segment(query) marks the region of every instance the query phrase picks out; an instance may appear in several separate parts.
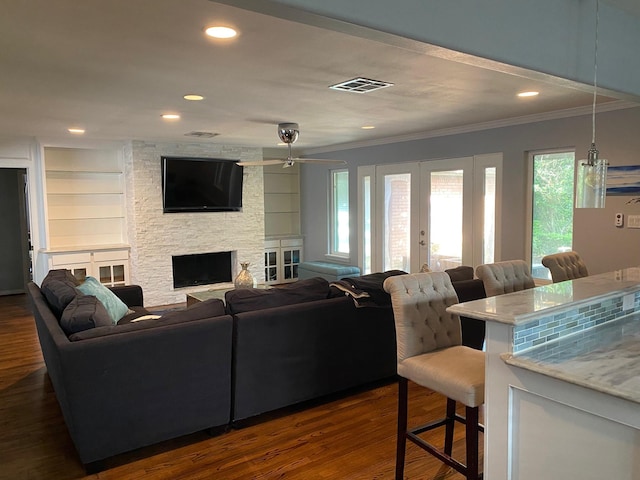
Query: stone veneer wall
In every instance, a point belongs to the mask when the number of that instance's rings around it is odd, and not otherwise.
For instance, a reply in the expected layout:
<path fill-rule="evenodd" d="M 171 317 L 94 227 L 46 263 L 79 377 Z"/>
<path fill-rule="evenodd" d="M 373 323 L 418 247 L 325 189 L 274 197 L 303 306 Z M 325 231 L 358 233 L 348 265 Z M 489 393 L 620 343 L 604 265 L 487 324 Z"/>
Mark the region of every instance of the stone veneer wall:
<path fill-rule="evenodd" d="M 146 306 L 163 305 L 184 302 L 186 293 L 211 288 L 202 286 L 173 289 L 171 255 L 179 255 L 225 251 L 237 251 L 234 264 L 233 277 L 240 271 L 239 261 L 248 261 L 254 278 L 259 279 L 263 276 L 264 248 L 264 211 L 263 176 L 260 167 L 245 167 L 243 182 L 243 212 L 207 212 L 162 214 L 161 156 L 204 157 L 249 160 L 262 160 L 262 150 L 258 148 L 231 146 L 203 143 L 198 144 L 158 143 L 135 141 L 125 148 L 126 199 L 128 236 L 131 247 L 131 283 L 142 285 Z"/>

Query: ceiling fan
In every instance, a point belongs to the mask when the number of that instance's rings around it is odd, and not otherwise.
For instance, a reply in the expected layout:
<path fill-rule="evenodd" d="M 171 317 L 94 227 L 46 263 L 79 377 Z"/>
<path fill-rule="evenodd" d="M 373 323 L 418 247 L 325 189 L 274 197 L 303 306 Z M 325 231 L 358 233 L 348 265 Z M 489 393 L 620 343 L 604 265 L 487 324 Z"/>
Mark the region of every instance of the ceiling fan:
<path fill-rule="evenodd" d="M 252 161 L 238 162 L 238 165 L 243 166 L 262 166 L 282 164 L 284 168 L 292 167 L 295 163 L 309 163 L 332 164 L 346 164 L 346 162 L 342 160 L 318 159 L 292 157 L 292 144 L 295 143 L 299 136 L 299 127 L 297 123 L 280 123 L 278 126 L 278 135 L 282 142 L 288 145 L 288 154 L 287 158 L 281 159 L 267 159 L 260 161 Z"/>

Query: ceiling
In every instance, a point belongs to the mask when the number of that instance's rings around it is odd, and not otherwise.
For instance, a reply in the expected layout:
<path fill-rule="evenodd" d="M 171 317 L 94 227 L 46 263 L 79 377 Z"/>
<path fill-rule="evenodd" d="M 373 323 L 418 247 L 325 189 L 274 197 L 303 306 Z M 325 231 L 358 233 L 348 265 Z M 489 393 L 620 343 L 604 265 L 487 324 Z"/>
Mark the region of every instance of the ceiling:
<path fill-rule="evenodd" d="M 591 105 L 592 95 L 584 86 L 527 79 L 349 35 L 260 14 L 205 0 L 23 0 L 4 3 L 0 23 L 0 132 L 4 135 L 33 136 L 40 138 L 72 138 L 66 128 L 84 127 L 84 138 L 100 140 L 194 141 L 272 148 L 277 144 L 276 123 L 298 122 L 302 131 L 296 147 L 315 148 L 414 134 Z M 333 91 L 328 86 L 361 76 L 395 84 L 391 87 L 364 94 Z M 236 39 L 217 42 L 205 36 L 202 29 L 217 22 L 236 25 L 241 33 Z M 541 91 L 538 97 L 520 100 L 515 94 L 526 89 Z M 213 138 L 184 137 L 188 132 L 209 132 L 219 134 Z M 198 102 L 183 100 L 183 94 L 198 93 L 206 98 Z M 179 113 L 181 120 L 163 121 L 162 113 Z M 623 8 L 633 8 L 637 0 L 615 0 Z M 376 129 L 362 130 L 364 125 L 374 125 Z M 599 96 L 601 103 L 613 99 Z"/>

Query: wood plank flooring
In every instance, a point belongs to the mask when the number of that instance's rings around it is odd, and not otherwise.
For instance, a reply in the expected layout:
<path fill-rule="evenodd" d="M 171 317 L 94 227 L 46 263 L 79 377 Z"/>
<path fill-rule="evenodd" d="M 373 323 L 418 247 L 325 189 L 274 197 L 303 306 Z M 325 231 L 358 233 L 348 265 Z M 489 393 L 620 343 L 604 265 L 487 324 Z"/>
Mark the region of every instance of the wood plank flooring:
<path fill-rule="evenodd" d="M 87 476 L 78 458 L 65 425 L 43 362 L 32 315 L 25 295 L 0 297 L 0 480 L 65 480 L 80 479 L 127 480 L 193 480 L 204 479 L 237 480 L 325 480 L 392 480 L 394 476 L 397 387 L 394 381 L 380 384 L 287 409 L 261 417 L 242 427 L 213 435 L 201 432 L 108 459 L 101 473 Z M 407 447 L 405 479 L 461 480 L 463 477 L 409 443 Z M 410 384 L 410 424 L 422 423 L 441 416 L 446 401 L 440 395 Z M 464 459 L 464 428 L 457 426 L 454 454 Z M 428 439 L 438 442 L 441 436 L 440 431 L 430 433 Z"/>

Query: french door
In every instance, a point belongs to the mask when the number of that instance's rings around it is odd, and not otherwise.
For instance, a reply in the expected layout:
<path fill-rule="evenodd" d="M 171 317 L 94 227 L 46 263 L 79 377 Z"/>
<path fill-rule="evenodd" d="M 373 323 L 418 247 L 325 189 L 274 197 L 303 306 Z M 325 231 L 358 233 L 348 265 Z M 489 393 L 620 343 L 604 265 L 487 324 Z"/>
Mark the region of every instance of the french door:
<path fill-rule="evenodd" d="M 475 266 L 499 260 L 499 202 L 502 154 L 491 154 L 472 157 L 358 168 L 359 196 L 359 241 L 360 263 L 365 273 L 395 269 L 417 273 L 425 264 L 430 270 L 441 271 L 461 265 Z"/>

